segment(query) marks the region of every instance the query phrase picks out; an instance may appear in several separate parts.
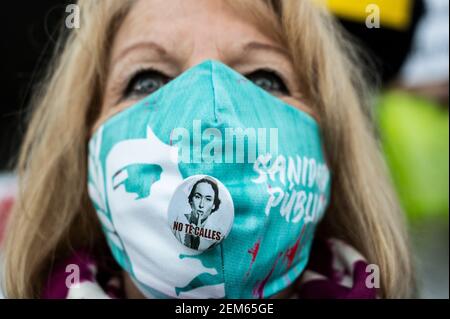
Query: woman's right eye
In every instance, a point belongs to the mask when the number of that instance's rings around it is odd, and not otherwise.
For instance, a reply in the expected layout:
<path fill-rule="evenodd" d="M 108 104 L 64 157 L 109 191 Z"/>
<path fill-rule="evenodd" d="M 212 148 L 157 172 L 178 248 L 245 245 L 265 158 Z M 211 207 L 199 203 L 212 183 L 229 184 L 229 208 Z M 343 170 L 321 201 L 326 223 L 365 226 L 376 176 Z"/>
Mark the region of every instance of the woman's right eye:
<path fill-rule="evenodd" d="M 149 69 L 138 72 L 136 75 L 135 74 L 129 82 L 123 94 L 124 98 L 137 98 L 144 97 L 151 94 L 159 89 L 169 82 L 171 79 L 170 77 L 156 70 Z"/>

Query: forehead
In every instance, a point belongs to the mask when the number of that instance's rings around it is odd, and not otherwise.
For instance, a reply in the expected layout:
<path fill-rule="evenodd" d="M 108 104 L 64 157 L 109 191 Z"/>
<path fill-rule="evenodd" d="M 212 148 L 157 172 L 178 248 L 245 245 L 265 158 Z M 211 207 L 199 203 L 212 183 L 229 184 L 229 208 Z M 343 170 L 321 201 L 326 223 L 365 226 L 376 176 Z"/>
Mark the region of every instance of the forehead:
<path fill-rule="evenodd" d="M 180 59 L 191 54 L 196 50 L 208 50 L 211 46 L 226 54 L 231 54 L 240 47 L 240 44 L 252 41 L 258 41 L 273 44 L 278 42 L 275 35 L 260 27 L 264 22 L 259 19 L 252 19 L 250 13 L 243 10 L 238 11 L 235 6 L 230 6 L 228 0 L 138 0 L 132 8 L 121 25 L 116 35 L 112 55 L 113 60 L 122 48 L 137 42 L 153 41 L 170 51 L 171 55 L 175 55 Z M 252 0 L 254 8 L 259 1 Z"/>
<path fill-rule="evenodd" d="M 196 193 L 207 194 L 207 195 L 214 194 L 214 190 L 213 190 L 211 185 L 209 183 L 203 182 L 198 184 L 197 183 L 196 192 Z"/>

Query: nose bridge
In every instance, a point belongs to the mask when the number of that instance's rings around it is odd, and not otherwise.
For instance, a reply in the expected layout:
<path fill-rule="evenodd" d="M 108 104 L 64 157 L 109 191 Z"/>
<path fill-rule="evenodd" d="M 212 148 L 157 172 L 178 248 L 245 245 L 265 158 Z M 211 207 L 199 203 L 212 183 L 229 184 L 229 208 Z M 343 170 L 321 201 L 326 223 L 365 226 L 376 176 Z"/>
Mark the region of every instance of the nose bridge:
<path fill-rule="evenodd" d="M 202 208 L 204 205 L 202 204 L 204 204 L 203 200 L 204 202 L 204 198 L 205 197 L 201 196 L 199 206 L 200 207 Z"/>
<path fill-rule="evenodd" d="M 220 39 L 215 34 L 214 29 L 214 25 L 210 24 L 209 29 L 210 31 L 205 31 L 201 32 L 201 36 L 194 37 L 192 40 L 192 48 L 191 53 L 189 57 L 186 61 L 185 69 L 187 69 L 197 65 L 207 60 L 213 60 L 220 61 L 224 63 L 224 57 L 221 51 L 220 44 Z M 208 34 L 204 33 L 208 32 Z"/>
<path fill-rule="evenodd" d="M 198 52 L 194 53 L 193 54 L 187 63 L 188 64 L 184 67 L 187 69 L 197 65 L 200 64 L 205 61 L 210 60 L 222 61 L 222 57 L 219 51 L 217 50 L 212 50 L 210 49 L 206 51 L 198 50 Z"/>

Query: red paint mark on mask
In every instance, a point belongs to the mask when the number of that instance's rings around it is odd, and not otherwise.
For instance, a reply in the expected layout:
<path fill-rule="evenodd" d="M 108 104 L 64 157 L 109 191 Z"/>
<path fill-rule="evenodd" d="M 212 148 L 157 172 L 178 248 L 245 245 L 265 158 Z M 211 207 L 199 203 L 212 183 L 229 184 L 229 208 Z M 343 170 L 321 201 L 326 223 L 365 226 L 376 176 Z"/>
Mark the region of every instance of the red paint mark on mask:
<path fill-rule="evenodd" d="M 305 231 L 305 225 L 303 225 L 300 236 L 299 237 L 293 246 L 289 247 L 286 252 L 285 255 L 286 260 L 287 258 L 287 267 L 288 269 L 291 265 L 295 257 L 301 242 Z"/>
<path fill-rule="evenodd" d="M 261 240 L 260 238 L 252 247 L 253 248 L 248 249 L 248 253 L 251 254 L 252 257 L 249 268 L 246 274 L 246 278 L 250 273 L 250 271 L 255 261 L 259 251 Z"/>
<path fill-rule="evenodd" d="M 248 250 L 248 254 L 249 252 L 252 256 L 252 258 L 251 263 L 253 264 L 256 258 L 259 251 L 260 245 L 261 240 L 259 239 L 254 245 L 251 249 Z"/>
<path fill-rule="evenodd" d="M 282 253 L 279 253 L 270 271 L 266 276 L 265 278 L 260 281 L 257 281 L 256 285 L 253 290 L 253 296 L 260 299 L 264 298 L 264 290 L 265 286 L 269 280 L 274 271 L 279 259 L 282 255 Z"/>

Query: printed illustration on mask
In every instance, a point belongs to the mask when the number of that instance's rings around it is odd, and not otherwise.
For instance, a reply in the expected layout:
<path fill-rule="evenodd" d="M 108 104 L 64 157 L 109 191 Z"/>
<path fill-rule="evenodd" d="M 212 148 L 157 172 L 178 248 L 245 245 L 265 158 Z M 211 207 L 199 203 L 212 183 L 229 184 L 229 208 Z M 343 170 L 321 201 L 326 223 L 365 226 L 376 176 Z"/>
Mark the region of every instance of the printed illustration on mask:
<path fill-rule="evenodd" d="M 221 279 L 213 265 L 205 265 L 198 259 L 191 257 L 199 252 L 186 250 L 174 240 L 167 226 L 168 222 L 166 213 L 168 201 L 172 196 L 174 189 L 173 185 L 179 185 L 183 180 L 177 165 L 178 148 L 162 143 L 154 134 L 148 126 L 147 137 L 143 139 L 132 139 L 115 144 L 106 160 L 106 176 L 104 180 L 98 164 L 102 133 L 97 134 L 96 140 L 91 144 L 92 150 L 89 164 L 92 172 L 89 187 L 90 196 L 95 199 L 95 205 L 106 232 L 108 241 L 121 258 L 125 257 L 122 263 L 139 282 L 152 282 L 151 297 L 160 298 L 178 297 L 195 298 L 206 293 L 217 298 L 224 296 L 224 286 Z M 129 234 L 145 243 L 146 249 L 161 258 L 156 258 L 149 262 L 143 259 L 143 254 L 132 245 L 128 245 L 117 236 L 117 232 L 124 234 Z M 167 268 L 172 263 L 188 271 L 182 272 L 172 272 L 160 271 Z M 141 223 L 132 223 L 129 215 L 120 214 L 120 211 L 126 211 L 130 214 L 135 214 Z M 209 282 L 216 282 L 210 285 L 200 285 L 201 279 L 207 277 Z M 165 284 L 172 282 L 174 283 L 170 288 L 165 285 L 158 285 L 158 281 Z M 145 267 L 135 267 L 131 265 L 145 263 Z M 106 194 L 101 190 L 104 183 Z M 147 215 L 147 218 L 142 218 L 138 215 Z"/>

